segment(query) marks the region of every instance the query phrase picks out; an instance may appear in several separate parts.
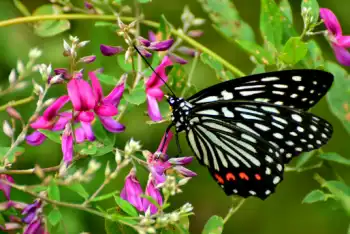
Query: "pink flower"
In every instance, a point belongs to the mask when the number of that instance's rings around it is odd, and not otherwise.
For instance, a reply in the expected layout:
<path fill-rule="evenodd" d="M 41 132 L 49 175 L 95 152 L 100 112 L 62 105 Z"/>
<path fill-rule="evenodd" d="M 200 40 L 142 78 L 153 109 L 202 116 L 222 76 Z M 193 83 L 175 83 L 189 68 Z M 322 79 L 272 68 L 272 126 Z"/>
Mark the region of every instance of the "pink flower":
<path fill-rule="evenodd" d="M 136 173 L 134 169 L 131 169 L 130 173 L 129 174 L 126 178 L 124 187 L 121 192 L 120 197 L 125 200 L 127 201 L 134 206 L 137 210 L 142 211 L 143 211 L 143 205 L 141 196 L 143 193 L 141 186 L 139 182 L 136 177 Z"/>
<path fill-rule="evenodd" d="M 100 46 L 100 50 L 103 55 L 106 56 L 111 56 L 121 53 L 124 49 L 120 46 L 113 46 L 101 44 Z"/>
<path fill-rule="evenodd" d="M 160 89 L 164 84 L 154 72 L 147 81 L 146 84 L 146 90 L 148 106 L 148 113 L 150 117 L 153 121 L 158 121 L 162 120 L 162 117 L 159 109 L 158 102 L 159 101 L 163 98 L 164 94 L 162 90 Z M 165 71 L 166 67 L 167 67 L 173 64 L 173 63 L 168 56 L 165 56 L 162 61 L 161 63 L 155 70 L 159 75 L 159 76 L 163 78 L 163 79 L 165 83 L 168 79 L 168 78 Z"/>
<path fill-rule="evenodd" d="M 32 204 L 27 205 L 24 209 L 23 208 L 22 214 L 26 216 L 22 219 L 23 222 L 27 224 L 24 229 L 23 233 L 26 234 L 47 234 L 49 233 L 45 231 L 45 225 L 42 216 L 43 209 L 42 202 L 39 200 L 34 200 L 36 201 Z"/>
<path fill-rule="evenodd" d="M 147 184 L 146 188 L 145 195 L 152 197 L 160 206 L 163 204 L 163 200 L 160 192 L 159 189 L 156 188 L 154 180 L 150 177 Z M 149 209 L 150 209 L 150 213 L 153 214 L 157 213 L 158 209 L 157 206 L 156 206 L 150 202 L 145 198 L 143 201 L 143 207 L 145 212 Z"/>
<path fill-rule="evenodd" d="M 334 13 L 330 10 L 326 8 L 320 8 L 320 16 L 323 20 L 326 27 L 328 31 L 328 36 L 330 41 L 336 57 L 339 63 L 346 66 L 350 66 L 350 55 L 349 50 L 345 49 L 350 47 L 350 36 L 343 36 L 341 26 L 337 18 Z"/>
<path fill-rule="evenodd" d="M 6 184 L 2 182 L 1 181 L 2 180 L 7 181 L 11 183 L 15 183 L 14 182 L 13 178 L 9 175 L 4 174 L 0 174 L 0 190 L 3 192 L 7 200 L 11 200 L 10 199 L 11 186 Z"/>
<path fill-rule="evenodd" d="M 66 164 L 68 164 L 72 161 L 73 157 L 73 139 L 71 127 L 69 123 L 68 123 L 65 128 L 62 135 L 62 139 L 61 148 L 62 146 L 63 159 Z"/>
<path fill-rule="evenodd" d="M 166 136 L 164 135 L 158 148 L 156 153 L 147 155 L 147 160 L 149 169 L 152 175 L 155 180 L 156 184 L 159 184 L 165 182 L 166 178 L 165 174 L 166 170 L 171 168 L 180 174 L 186 177 L 193 177 L 197 175 L 196 173 L 184 167 L 183 165 L 186 165 L 192 162 L 193 157 L 188 157 L 170 158 L 170 160 L 166 154 L 166 152 L 169 144 L 173 136 L 172 132 L 169 130 L 168 136 L 163 147 L 163 142 Z M 160 150 L 162 146 L 162 152 Z"/>

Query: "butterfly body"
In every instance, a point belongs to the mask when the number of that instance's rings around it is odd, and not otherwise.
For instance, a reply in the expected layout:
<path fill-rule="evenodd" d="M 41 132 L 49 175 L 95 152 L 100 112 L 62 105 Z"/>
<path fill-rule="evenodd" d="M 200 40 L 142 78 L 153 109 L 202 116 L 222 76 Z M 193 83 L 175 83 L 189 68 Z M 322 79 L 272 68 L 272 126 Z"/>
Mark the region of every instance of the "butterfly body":
<path fill-rule="evenodd" d="M 235 194 L 244 197 L 255 196 L 264 199 L 274 192 L 277 185 L 283 178 L 284 165 L 301 153 L 316 149 L 327 143 L 332 134 L 332 126 L 326 121 L 306 111 L 320 100 L 332 85 L 333 77 L 330 73 L 316 70 L 291 70 L 253 75 L 217 84 L 201 91 L 187 99 L 179 98 L 172 96 L 167 98 L 172 110 L 172 125 L 175 125 L 177 133 L 185 130 L 189 144 L 200 163 L 208 168 L 212 176 L 223 189 L 227 195 Z"/>

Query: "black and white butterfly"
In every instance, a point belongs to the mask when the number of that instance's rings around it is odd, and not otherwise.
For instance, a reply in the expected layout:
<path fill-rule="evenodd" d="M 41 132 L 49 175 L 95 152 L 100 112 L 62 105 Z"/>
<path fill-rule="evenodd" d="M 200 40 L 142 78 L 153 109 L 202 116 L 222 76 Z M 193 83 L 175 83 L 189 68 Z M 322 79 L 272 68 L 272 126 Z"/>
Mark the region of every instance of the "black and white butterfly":
<path fill-rule="evenodd" d="M 306 111 L 313 106 L 327 93 L 333 82 L 333 75 L 327 72 L 318 70 L 287 70 L 253 75 L 220 83 L 203 90 L 187 99 L 169 96 L 168 101 L 172 108 L 172 124 L 168 127 L 176 126 L 176 133 L 185 131 L 187 135 L 187 141 L 201 164 L 206 166 L 215 180 L 224 190 L 227 195 L 235 194 L 244 197 L 255 196 L 264 199 L 274 192 L 277 185 L 283 178 L 284 164 L 288 163 L 293 157 L 305 152 L 316 149 L 327 143 L 332 134 L 332 126 L 326 121 Z"/>

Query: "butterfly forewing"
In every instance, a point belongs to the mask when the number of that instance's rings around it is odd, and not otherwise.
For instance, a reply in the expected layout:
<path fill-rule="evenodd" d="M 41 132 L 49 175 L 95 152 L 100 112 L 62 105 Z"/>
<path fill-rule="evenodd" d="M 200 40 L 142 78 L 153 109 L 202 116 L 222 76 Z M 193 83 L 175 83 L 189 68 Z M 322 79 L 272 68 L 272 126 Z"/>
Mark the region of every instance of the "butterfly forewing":
<path fill-rule="evenodd" d="M 245 100 L 266 102 L 278 105 L 282 105 L 303 110 L 307 110 L 316 104 L 326 93 L 329 89 L 333 81 L 333 75 L 325 71 L 313 70 L 290 70 L 286 71 L 279 71 L 253 75 L 232 80 L 220 83 L 203 90 L 194 95 L 187 100 L 191 103 L 197 105 L 224 100 Z"/>

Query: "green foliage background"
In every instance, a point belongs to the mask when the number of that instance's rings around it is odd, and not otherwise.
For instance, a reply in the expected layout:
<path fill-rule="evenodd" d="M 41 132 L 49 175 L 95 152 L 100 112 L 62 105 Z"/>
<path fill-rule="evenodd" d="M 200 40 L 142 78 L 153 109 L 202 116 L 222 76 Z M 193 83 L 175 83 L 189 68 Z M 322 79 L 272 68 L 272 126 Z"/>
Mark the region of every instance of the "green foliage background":
<path fill-rule="evenodd" d="M 331 234 L 338 233 L 346 233 L 349 223 L 349 216 L 335 203 L 317 203 L 310 205 L 300 203 L 306 194 L 320 185 L 312 179 L 314 170 L 301 173 L 290 172 L 285 174 L 285 179 L 278 187 L 276 193 L 264 201 L 254 198 L 250 198 L 225 226 L 224 233 L 244 233 L 265 234 L 282 233 L 286 234 L 305 233 Z M 12 26 L 0 29 L 0 85 L 6 84 L 11 68 L 16 66 L 16 62 L 18 58 L 26 59 L 29 48 L 38 47 L 44 51 L 44 56 L 39 60 L 46 63 L 51 62 L 54 67 L 65 67 L 68 63 L 62 54 L 62 40 L 70 34 L 78 36 L 82 40 L 91 40 L 90 44 L 83 50 L 84 55 L 97 54 L 97 61 L 92 65 L 88 65 L 89 69 L 101 67 L 105 67 L 105 73 L 119 76 L 123 72 L 118 67 L 116 58 L 107 58 L 102 56 L 99 51 L 99 43 L 121 45 L 123 41 L 105 28 L 95 28 L 92 21 L 71 21 L 72 25 L 70 32 L 44 39 L 34 35 L 30 27 L 23 25 Z M 204 29 L 205 33 L 199 40 L 202 44 L 211 49 L 248 74 L 252 71 L 253 65 L 246 54 L 236 45 L 227 41 L 216 32 L 211 26 L 211 22 L 197 0 L 176 0 L 172 1 L 155 0 L 151 3 L 143 5 L 143 11 L 147 19 L 158 21 L 161 14 L 165 15 L 170 22 L 175 25 L 180 25 L 180 18 L 184 5 L 187 4 L 195 15 L 207 19 Z M 215 183 L 210 177 L 209 173 L 195 161 L 190 167 L 200 175 L 184 187 L 184 192 L 170 201 L 175 207 L 188 202 L 193 203 L 195 215 L 190 218 L 191 228 L 191 233 L 200 233 L 205 223 L 212 215 L 217 214 L 223 216 L 227 213 L 231 201 Z M 121 122 L 127 126 L 127 130 L 123 133 L 117 135 L 117 142 L 122 146 L 131 137 L 142 142 L 144 148 L 155 151 L 167 124 L 148 125 L 144 122 L 149 119 L 144 113 L 147 105 L 143 105 L 125 116 Z M 31 168 L 35 163 L 45 167 L 57 165 L 61 159 L 61 152 L 60 145 L 47 141 L 39 147 L 26 147 L 26 153 L 19 160 L 17 168 Z M 338 120 L 329 111 L 327 104 L 324 99 L 313 111 L 333 124 L 335 133 L 329 144 L 325 147 L 325 151 L 335 151 L 348 158 L 350 148 L 347 144 L 350 138 Z M 84 231 L 95 233 L 104 233 L 104 222 L 101 218 L 77 211 L 62 209 L 65 224 L 70 233 L 78 233 Z M 258 36 L 260 4 L 260 0 L 235 0 L 234 2 L 244 20 L 249 23 Z M 333 10 L 340 20 L 343 27 L 344 34 L 350 33 L 349 6 L 348 0 L 337 0 L 331 1 L 319 0 L 319 5 Z M 194 83 L 200 89 L 207 87 L 218 82 L 213 71 L 206 65 L 199 63 L 196 69 Z M 20 14 L 13 4 L 11 0 L 0 0 L 0 20 L 18 17 Z M 294 20 L 300 33 L 302 27 L 302 21 L 300 15 L 300 0 L 289 0 L 293 8 Z M 30 89 L 6 96 L 0 100 L 0 104 L 5 104 L 8 100 L 23 98 L 30 94 Z M 326 40 L 318 39 L 327 59 L 334 60 L 334 56 Z M 105 193 L 122 187 L 124 177 L 121 176 L 106 188 Z M 333 165 L 346 181 L 350 181 L 350 174 L 345 166 L 339 165 Z M 13 189 L 11 198 L 30 202 L 32 198 Z M 103 178 L 103 169 L 101 175 L 95 178 L 89 186 L 85 186 L 88 191 L 94 191 Z M 36 182 L 36 176 L 15 177 L 16 182 L 27 184 Z M 43 0 L 22 1 L 31 10 L 47 2 Z M 31 104 L 18 108 L 24 117 L 28 117 L 35 106 Z M 191 155 L 191 151 L 187 146 L 184 136 L 181 136 L 181 145 L 185 155 Z M 70 201 L 80 201 L 77 195 L 67 197 L 64 190 L 60 198 Z M 326 177 L 333 178 L 327 167 L 316 170 Z M 10 145 L 8 139 L 0 131 L 0 145 Z M 61 92 L 60 88 L 56 88 L 50 92 L 49 96 L 58 96 Z M 97 159 L 103 162 L 113 159 L 113 155 L 108 155 Z M 176 145 L 172 144 L 168 153 L 176 156 Z M 142 27 L 142 35 L 147 36 L 148 27 Z M 0 111 L 0 120 L 7 118 L 6 113 Z M 101 204 L 105 207 L 113 206 L 108 200 Z M 144 182 L 148 179 L 145 172 L 143 178 L 139 178 Z M 262 42 L 260 35 L 256 41 Z M 187 72 L 191 65 L 186 66 Z"/>

